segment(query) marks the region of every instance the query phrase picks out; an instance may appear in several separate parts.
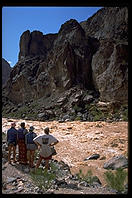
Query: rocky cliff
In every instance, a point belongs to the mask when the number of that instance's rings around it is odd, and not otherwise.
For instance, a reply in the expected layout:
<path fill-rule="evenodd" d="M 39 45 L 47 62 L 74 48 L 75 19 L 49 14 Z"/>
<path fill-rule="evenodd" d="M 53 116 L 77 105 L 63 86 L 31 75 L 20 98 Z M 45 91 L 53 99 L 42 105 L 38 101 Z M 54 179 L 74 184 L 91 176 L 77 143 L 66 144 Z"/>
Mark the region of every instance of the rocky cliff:
<path fill-rule="evenodd" d="M 99 40 L 100 46 L 96 54 L 93 56 L 91 65 L 94 84 L 99 91 L 101 100 L 108 101 L 117 101 L 126 102 L 128 98 L 128 41 L 128 9 L 123 7 L 119 8 L 117 7 L 113 8 L 112 6 L 108 8 L 104 8 L 100 10 L 88 20 L 81 23 L 81 25 L 85 31 L 87 36 L 89 35 Z"/>
<path fill-rule="evenodd" d="M 19 105 L 20 104 L 28 103 L 31 101 L 42 100 L 44 106 L 50 105 L 54 102 L 63 106 L 63 112 L 68 110 L 66 104 L 68 104 L 69 108 L 75 103 L 82 108 L 98 97 L 101 101 L 125 104 L 127 103 L 128 95 L 128 54 L 127 46 L 128 47 L 127 35 L 128 11 L 126 7 L 107 7 L 100 10 L 86 21 L 79 23 L 74 19 L 72 19 L 64 23 L 57 34 L 48 34 L 44 36 L 42 32 L 36 31 L 31 32 L 28 30 L 21 35 L 20 42 L 20 50 L 17 64 L 14 67 L 11 73 L 10 78 L 3 92 L 3 100 L 4 108 L 9 101 Z M 42 108 L 39 113 L 43 112 Z M 59 98 L 61 98 L 59 102 L 57 102 Z M 65 110 L 64 110 L 64 106 L 66 106 Z"/>
<path fill-rule="evenodd" d="M 11 69 L 10 65 L 3 57 L 2 59 L 2 85 L 3 87 L 6 83 L 10 75 Z"/>

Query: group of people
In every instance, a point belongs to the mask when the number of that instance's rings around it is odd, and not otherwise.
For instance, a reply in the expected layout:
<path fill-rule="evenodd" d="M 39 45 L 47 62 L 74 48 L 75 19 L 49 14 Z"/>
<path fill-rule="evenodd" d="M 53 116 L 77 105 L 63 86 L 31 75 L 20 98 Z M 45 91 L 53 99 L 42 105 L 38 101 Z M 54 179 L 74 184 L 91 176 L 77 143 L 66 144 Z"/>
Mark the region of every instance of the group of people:
<path fill-rule="evenodd" d="M 44 129 L 44 133 L 46 134 L 38 135 L 37 137 L 37 135 L 34 131 L 35 128 L 32 126 L 30 126 L 29 130 L 26 129 L 25 124 L 26 123 L 22 122 L 20 127 L 18 130 L 14 127 L 16 127 L 16 123 L 14 122 L 11 123 L 11 127 L 7 132 L 8 154 L 8 163 L 12 164 L 11 163 L 11 154 L 13 150 L 13 162 L 16 163 L 16 147 L 18 144 L 18 149 L 19 155 L 18 162 L 21 164 L 25 164 L 25 165 L 29 164 L 29 167 L 32 168 L 36 167 L 36 169 L 40 166 L 42 160 L 44 159 L 45 161 L 45 168 L 48 169 L 50 168 L 49 164 L 49 160 L 52 159 L 52 154 L 53 156 L 52 150 L 52 146 L 53 146 L 59 142 L 53 135 L 49 134 L 50 131 L 48 126 Z M 36 166 L 34 164 L 34 160 L 35 150 L 36 150 L 39 149 L 39 158 L 36 164 Z"/>

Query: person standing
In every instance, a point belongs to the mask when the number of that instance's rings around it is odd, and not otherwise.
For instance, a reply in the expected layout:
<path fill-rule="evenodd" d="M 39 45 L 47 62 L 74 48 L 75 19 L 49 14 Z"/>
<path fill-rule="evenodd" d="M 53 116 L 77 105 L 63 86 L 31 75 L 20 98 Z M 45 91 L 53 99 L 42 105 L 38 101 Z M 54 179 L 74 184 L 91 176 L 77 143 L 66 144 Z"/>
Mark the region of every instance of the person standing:
<path fill-rule="evenodd" d="M 21 124 L 21 128 L 19 129 L 18 130 L 17 136 L 18 142 L 19 157 L 19 163 L 21 164 L 25 164 L 26 166 L 27 162 L 27 150 L 25 142 L 25 136 L 28 132 L 26 128 L 25 129 L 25 124 L 23 121 Z"/>
<path fill-rule="evenodd" d="M 15 164 L 16 160 L 16 152 L 17 138 L 17 132 L 16 127 L 15 129 L 16 123 L 14 122 L 11 123 L 11 127 L 12 128 L 8 129 L 7 133 L 7 137 L 8 149 L 8 163 L 11 164 L 11 153 L 13 150 L 13 161 Z"/>
<path fill-rule="evenodd" d="M 34 157 L 35 151 L 38 147 L 33 140 L 37 135 L 34 131 L 33 133 L 34 127 L 32 126 L 30 126 L 29 131 L 30 132 L 26 134 L 25 139 L 26 146 L 27 150 L 29 153 L 29 164 L 30 168 L 31 168 L 35 167 L 34 162 Z"/>
<path fill-rule="evenodd" d="M 40 146 L 40 155 L 38 161 L 36 165 L 36 170 L 40 165 L 41 162 L 44 158 L 45 162 L 45 169 L 49 170 L 48 169 L 50 168 L 49 164 L 49 160 L 52 159 L 52 153 L 51 146 L 53 146 L 59 142 L 55 137 L 49 134 L 49 127 L 46 127 L 44 130 L 45 134 L 44 135 L 40 135 L 33 139 L 34 142 Z"/>

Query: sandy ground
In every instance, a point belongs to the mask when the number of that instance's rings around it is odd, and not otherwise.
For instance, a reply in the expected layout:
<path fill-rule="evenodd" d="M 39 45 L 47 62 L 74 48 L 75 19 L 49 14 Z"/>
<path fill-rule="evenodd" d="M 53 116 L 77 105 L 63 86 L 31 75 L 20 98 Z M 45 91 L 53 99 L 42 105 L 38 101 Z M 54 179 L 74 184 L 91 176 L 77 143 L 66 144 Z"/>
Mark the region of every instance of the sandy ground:
<path fill-rule="evenodd" d="M 110 123 L 106 122 L 82 122 L 78 121 L 58 123 L 57 121 L 47 122 L 34 121 L 26 120 L 8 119 L 2 118 L 2 131 L 5 132 L 10 128 L 11 121 L 16 121 L 16 126 L 17 130 L 20 126 L 20 123 L 24 121 L 28 130 L 32 124 L 35 128 L 35 132 L 38 134 L 44 134 L 44 129 L 47 125 L 50 129 L 51 134 L 55 136 L 60 142 L 55 146 L 57 153 L 58 154 L 52 158 L 66 162 L 70 167 L 72 174 L 79 172 L 80 168 L 84 174 L 90 169 L 94 175 L 98 176 L 104 187 L 106 183 L 104 177 L 104 172 L 106 171 L 103 167 L 104 163 L 111 158 L 118 155 L 122 154 L 126 156 L 128 155 L 128 122 L 114 122 Z M 101 157 L 96 160 L 92 160 L 84 161 L 84 159 L 91 155 L 97 153 Z"/>

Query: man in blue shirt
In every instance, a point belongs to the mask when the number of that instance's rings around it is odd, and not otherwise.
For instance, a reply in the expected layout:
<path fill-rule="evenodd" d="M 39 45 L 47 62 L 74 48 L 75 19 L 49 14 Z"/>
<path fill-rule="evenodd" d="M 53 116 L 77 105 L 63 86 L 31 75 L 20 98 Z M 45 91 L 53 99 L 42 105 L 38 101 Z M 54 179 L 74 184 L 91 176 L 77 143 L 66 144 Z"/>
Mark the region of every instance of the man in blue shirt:
<path fill-rule="evenodd" d="M 11 163 L 11 152 L 13 149 L 13 161 L 15 164 L 16 160 L 16 152 L 17 138 L 17 130 L 15 128 L 16 124 L 14 121 L 12 124 L 11 122 L 11 127 L 12 128 L 8 129 L 7 133 L 7 137 L 8 149 L 8 163 L 12 164 Z"/>

